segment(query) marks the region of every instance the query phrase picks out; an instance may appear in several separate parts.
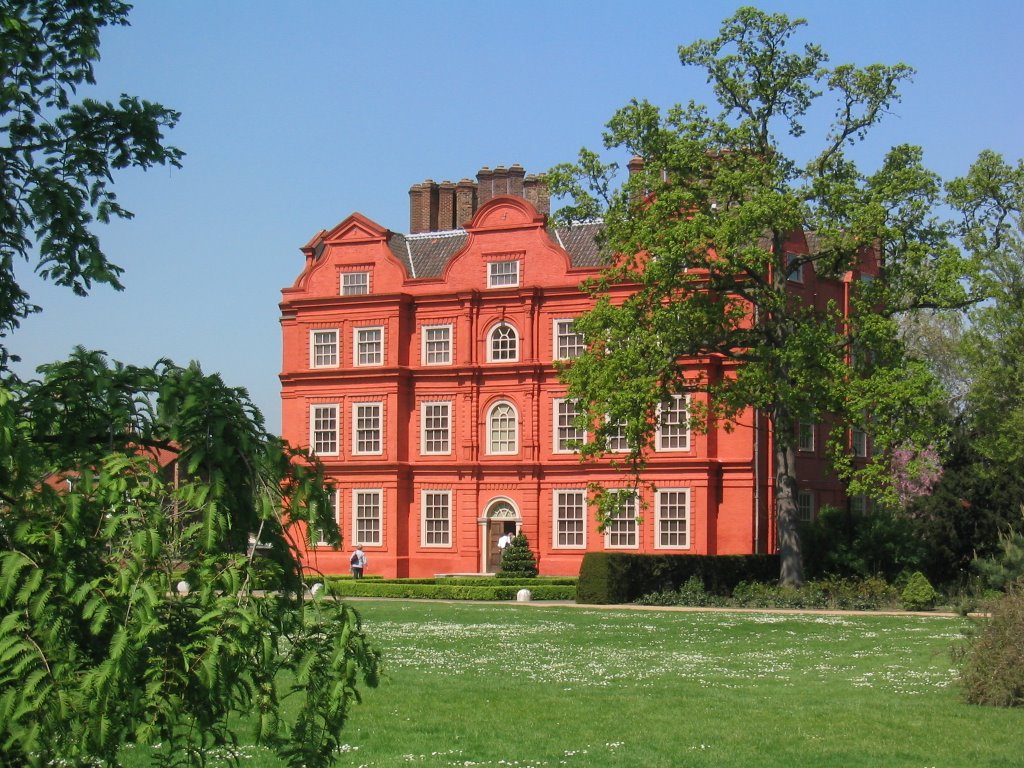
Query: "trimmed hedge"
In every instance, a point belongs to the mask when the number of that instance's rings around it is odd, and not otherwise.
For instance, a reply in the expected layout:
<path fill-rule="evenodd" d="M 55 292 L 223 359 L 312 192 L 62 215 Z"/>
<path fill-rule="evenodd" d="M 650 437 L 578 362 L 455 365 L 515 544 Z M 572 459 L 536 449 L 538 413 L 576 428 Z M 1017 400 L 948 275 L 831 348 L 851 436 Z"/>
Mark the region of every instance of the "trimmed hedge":
<path fill-rule="evenodd" d="M 779 571 L 778 555 L 647 555 L 620 553 L 591 552 L 584 555 L 575 599 L 578 603 L 601 604 L 629 603 L 646 594 L 675 590 L 696 576 L 709 594 L 728 595 L 740 582 L 768 582 L 777 580 Z"/>
<path fill-rule="evenodd" d="M 575 586 L 566 584 L 548 584 L 531 579 L 510 583 L 497 583 L 495 579 L 489 579 L 483 585 L 451 583 L 441 579 L 434 583 L 423 583 L 419 580 L 379 580 L 375 581 L 327 578 L 325 582 L 328 594 L 346 597 L 373 597 L 495 601 L 516 599 L 518 591 L 523 588 L 530 589 L 533 600 L 573 600 L 576 590 Z"/>

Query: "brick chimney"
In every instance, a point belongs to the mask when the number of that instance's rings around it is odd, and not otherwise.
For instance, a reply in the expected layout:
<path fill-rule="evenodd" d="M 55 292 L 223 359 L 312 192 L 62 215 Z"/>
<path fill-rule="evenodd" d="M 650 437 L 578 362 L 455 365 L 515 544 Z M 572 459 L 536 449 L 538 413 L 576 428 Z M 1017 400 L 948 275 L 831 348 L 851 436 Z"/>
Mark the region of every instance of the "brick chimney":
<path fill-rule="evenodd" d="M 471 220 L 477 208 L 477 183 L 464 177 L 456 184 L 455 193 L 455 211 L 454 224 L 456 228 L 461 228 Z"/>
<path fill-rule="evenodd" d="M 498 165 L 493 170 L 485 166 L 478 171 L 476 181 L 465 178 L 456 183 L 444 181 L 439 184 L 429 179 L 410 188 L 410 234 L 450 230 L 463 227 L 470 221 L 479 207 L 498 195 L 509 195 L 525 199 L 544 215 L 550 214 L 550 198 L 544 179 L 544 174 L 528 175 L 520 164 L 516 163 L 509 167 Z"/>
<path fill-rule="evenodd" d="M 524 177 L 523 186 L 523 197 L 535 207 L 542 215 L 550 215 L 550 195 L 546 186 L 544 174 L 530 174 Z"/>
<path fill-rule="evenodd" d="M 457 225 L 455 219 L 455 184 L 450 181 L 446 180 L 438 184 L 438 199 L 437 230 L 442 231 L 454 229 Z"/>
<path fill-rule="evenodd" d="M 438 219 L 438 186 L 429 178 L 420 184 L 413 185 L 409 190 L 410 200 L 410 233 L 437 231 Z"/>

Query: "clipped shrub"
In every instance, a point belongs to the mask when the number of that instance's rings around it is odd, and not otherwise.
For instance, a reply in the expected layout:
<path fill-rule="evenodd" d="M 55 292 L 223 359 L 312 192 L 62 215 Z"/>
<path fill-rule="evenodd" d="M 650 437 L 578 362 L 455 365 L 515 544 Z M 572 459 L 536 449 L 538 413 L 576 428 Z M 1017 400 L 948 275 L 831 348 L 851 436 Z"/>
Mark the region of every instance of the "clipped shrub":
<path fill-rule="evenodd" d="M 902 605 L 906 610 L 919 611 L 929 610 L 933 608 L 939 595 L 925 576 L 920 571 L 916 571 L 911 576 L 903 590 L 900 597 Z"/>
<path fill-rule="evenodd" d="M 511 544 L 504 550 L 501 564 L 501 568 L 497 574 L 498 578 L 508 577 L 529 578 L 537 577 L 537 567 L 535 557 L 529 547 L 527 537 L 523 534 L 519 534 L 512 539 Z"/>
<path fill-rule="evenodd" d="M 991 619 L 985 621 L 982 629 L 971 640 L 967 648 L 958 654 L 961 661 L 960 684 L 964 698 L 970 703 L 982 705 L 1013 707 L 1024 705 L 1024 580 L 1009 587 L 1006 593 L 991 605 Z"/>
<path fill-rule="evenodd" d="M 720 556 L 698 555 L 646 555 L 619 553 L 596 553 L 585 553 L 581 568 L 576 602 L 599 604 L 631 602 L 646 594 L 675 591 L 695 576 L 709 595 L 727 596 L 741 581 L 764 581 L 776 579 L 780 568 L 777 555 L 736 555 Z"/>

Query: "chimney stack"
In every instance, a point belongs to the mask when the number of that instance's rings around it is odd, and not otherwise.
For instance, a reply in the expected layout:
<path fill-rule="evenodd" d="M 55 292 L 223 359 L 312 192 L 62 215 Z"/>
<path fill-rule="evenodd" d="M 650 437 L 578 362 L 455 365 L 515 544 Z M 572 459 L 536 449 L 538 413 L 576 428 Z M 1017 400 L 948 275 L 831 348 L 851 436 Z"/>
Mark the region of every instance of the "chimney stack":
<path fill-rule="evenodd" d="M 516 163 L 509 167 L 498 165 L 492 170 L 485 166 L 478 171 L 475 182 L 465 177 L 456 183 L 444 181 L 439 184 L 429 179 L 410 188 L 410 234 L 451 230 L 465 226 L 472 218 L 479 207 L 498 195 L 508 195 L 526 199 L 541 213 L 547 216 L 550 212 L 550 198 L 544 179 L 544 174 L 528 175 L 520 164 Z"/>

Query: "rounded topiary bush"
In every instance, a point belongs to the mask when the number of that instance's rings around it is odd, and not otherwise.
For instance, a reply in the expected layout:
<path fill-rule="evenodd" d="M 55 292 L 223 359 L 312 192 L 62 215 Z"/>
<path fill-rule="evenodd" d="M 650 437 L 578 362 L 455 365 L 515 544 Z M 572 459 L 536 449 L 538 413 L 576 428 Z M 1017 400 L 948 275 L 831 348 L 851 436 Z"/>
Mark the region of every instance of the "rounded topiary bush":
<path fill-rule="evenodd" d="M 991 606 L 991 616 L 961 655 L 962 663 L 960 682 L 963 695 L 969 703 L 1004 707 L 1024 706 L 1024 581 L 1019 581 Z"/>
<path fill-rule="evenodd" d="M 917 570 L 910 578 L 901 594 L 901 602 L 906 610 L 918 611 L 929 610 L 933 608 L 939 595 L 928 580 L 921 572 Z"/>
<path fill-rule="evenodd" d="M 511 576 L 523 578 L 535 578 L 538 572 L 535 557 L 529 547 L 527 537 L 522 533 L 513 538 L 511 543 L 504 551 L 500 570 L 496 576 Z"/>

